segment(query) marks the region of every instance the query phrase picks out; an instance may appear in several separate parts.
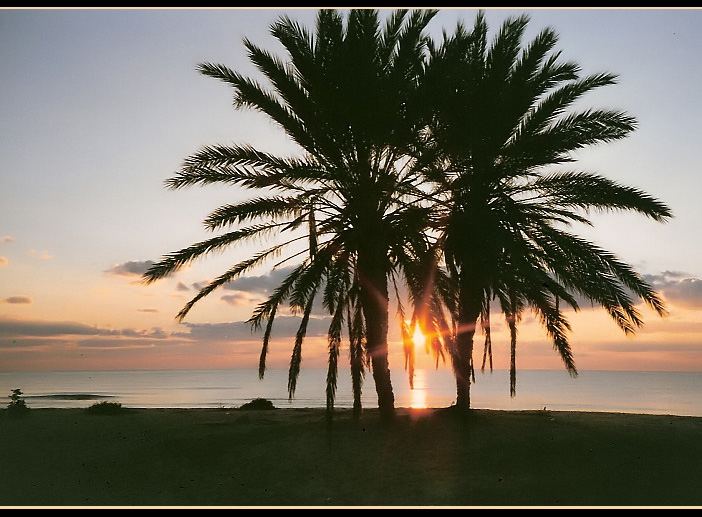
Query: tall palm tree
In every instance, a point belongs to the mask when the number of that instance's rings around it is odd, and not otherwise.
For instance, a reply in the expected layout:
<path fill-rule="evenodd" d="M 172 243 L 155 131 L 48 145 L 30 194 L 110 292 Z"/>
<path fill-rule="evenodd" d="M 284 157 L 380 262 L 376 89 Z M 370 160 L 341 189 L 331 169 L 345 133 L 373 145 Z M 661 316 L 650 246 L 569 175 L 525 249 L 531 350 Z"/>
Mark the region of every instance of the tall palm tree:
<path fill-rule="evenodd" d="M 314 34 L 284 15 L 271 26 L 271 32 L 287 51 L 289 59 L 284 61 L 245 39 L 249 58 L 271 83 L 272 90 L 220 64 L 201 63 L 199 71 L 235 88 L 235 106 L 253 108 L 275 121 L 302 150 L 297 157 L 278 157 L 244 145 L 208 146 L 186 159 L 180 171 L 166 183 L 171 188 L 220 183 L 262 190 L 260 197 L 216 209 L 204 222 L 210 230 L 249 224 L 165 256 L 144 275 L 147 282 L 155 281 L 203 255 L 273 233 L 290 234 L 289 238 L 237 264 L 204 287 L 177 315 L 181 321 L 199 299 L 284 251 L 289 254 L 279 264 L 308 255 L 254 313 L 250 321 L 256 328 L 266 323 L 261 360 L 261 374 L 264 368 L 269 338 L 278 306 L 286 300 L 303 315 L 292 352 L 288 389 L 293 396 L 301 360 L 301 350 L 315 295 L 324 286 L 324 303 L 333 318 L 329 332 L 330 371 L 328 376 L 329 392 L 336 387 L 336 363 L 344 319 L 349 325 L 355 391 L 360 390 L 359 365 L 363 343 L 371 366 L 382 416 L 394 414 L 394 399 L 388 362 L 388 280 L 425 245 L 424 227 L 429 209 L 408 203 L 408 197 L 415 193 L 418 175 L 413 165 L 426 111 L 420 88 L 426 48 L 425 27 L 437 11 L 395 10 L 382 27 L 376 10 L 351 10 L 346 21 L 336 10 L 320 10 Z M 293 247 L 306 239 L 307 243 L 301 251 Z M 307 221 L 307 234 L 299 228 Z"/>
<path fill-rule="evenodd" d="M 471 31 L 459 24 L 454 34 L 445 36 L 441 45 L 432 46 L 426 84 L 434 92 L 435 114 L 426 146 L 433 151 L 434 161 L 424 169 L 434 188 L 435 207 L 441 217 L 439 242 L 449 276 L 455 284 L 455 344 L 452 354 L 457 384 L 457 408 L 469 408 L 474 333 L 479 323 L 487 330 L 485 356 L 489 355 L 489 301 L 496 298 L 506 316 L 511 337 L 511 390 L 514 394 L 517 320 L 525 308 L 534 310 L 570 373 L 577 374 L 567 334 L 570 327 L 558 303 L 561 299 L 577 311 L 576 295 L 581 295 L 604 307 L 624 333 L 632 333 L 643 323 L 633 300 L 639 297 L 661 316 L 666 310 L 657 294 L 633 269 L 611 253 L 569 231 L 571 223 L 589 223 L 588 211 L 635 211 L 660 222 L 672 216 L 668 207 L 639 189 L 625 186 L 597 174 L 563 167 L 575 160 L 573 152 L 590 145 L 622 139 L 635 129 L 635 119 L 622 111 L 604 109 L 572 110 L 573 104 L 589 91 L 615 83 L 615 75 L 602 73 L 581 77 L 578 64 L 560 61 L 560 52 L 553 52 L 558 36 L 548 27 L 522 48 L 521 41 L 529 20 L 526 15 L 506 20 L 488 46 L 487 25 L 481 11 Z"/>

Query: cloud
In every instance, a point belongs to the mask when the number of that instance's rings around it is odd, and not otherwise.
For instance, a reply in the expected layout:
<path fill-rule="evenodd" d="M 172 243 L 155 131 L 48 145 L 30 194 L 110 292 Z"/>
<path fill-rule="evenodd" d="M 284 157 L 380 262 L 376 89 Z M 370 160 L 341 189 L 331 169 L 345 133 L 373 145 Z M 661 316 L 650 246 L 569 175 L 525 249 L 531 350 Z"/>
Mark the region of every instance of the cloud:
<path fill-rule="evenodd" d="M 250 323 L 244 321 L 226 323 L 183 323 L 191 332 L 174 334 L 180 337 L 189 337 L 195 340 L 259 340 L 263 334 L 263 330 L 252 332 Z M 272 338 L 288 338 L 293 339 L 300 325 L 301 318 L 297 316 L 277 316 L 273 325 Z M 306 336 L 311 337 L 326 336 L 331 321 L 330 317 L 320 318 L 311 317 L 308 324 Z"/>
<path fill-rule="evenodd" d="M 274 270 L 264 275 L 256 276 L 245 276 L 223 285 L 224 290 L 237 291 L 239 293 L 221 296 L 222 300 L 232 305 L 246 305 L 252 303 L 259 304 L 262 298 L 268 298 L 274 290 L 282 284 L 284 280 L 297 266 L 290 266 Z M 324 308 L 322 295 L 324 288 L 324 283 L 318 290 L 313 304 L 312 311 L 313 315 L 322 317 L 328 315 L 328 311 Z M 290 312 L 287 305 L 281 305 L 278 312 L 281 316 Z M 244 301 L 243 294 L 249 294 L 248 302 Z"/>
<path fill-rule="evenodd" d="M 189 291 L 190 289 L 189 287 L 182 282 L 178 282 L 178 283 L 176 286 L 176 290 L 181 291 Z"/>
<path fill-rule="evenodd" d="M 149 337 L 96 336 L 83 338 L 67 338 L 63 337 L 51 338 L 17 337 L 8 342 L 0 339 L 0 351 L 12 352 L 27 351 L 37 352 L 63 349 L 68 350 L 77 348 L 84 349 L 107 350 L 146 348 L 153 348 L 159 346 L 171 346 L 184 344 L 184 340 L 162 340 L 153 336 Z"/>
<path fill-rule="evenodd" d="M 671 281 L 678 280 L 692 276 L 684 272 L 679 271 L 675 271 L 665 270 L 661 274 L 655 275 L 651 274 L 643 275 L 644 279 L 651 283 L 658 284 L 665 284 Z"/>
<path fill-rule="evenodd" d="M 156 309 L 152 308 L 141 308 L 136 310 L 138 311 L 136 312 L 151 313 L 156 313 L 160 312 Z"/>
<path fill-rule="evenodd" d="M 155 263 L 149 259 L 145 261 L 130 261 L 120 264 L 115 265 L 105 271 L 106 273 L 121 276 L 141 276 Z"/>
<path fill-rule="evenodd" d="M 111 350 L 122 349 L 149 348 L 157 347 L 160 343 L 155 343 L 152 339 L 140 338 L 135 339 L 113 338 L 89 338 L 77 341 L 77 346 L 81 348 L 104 349 L 113 349 Z"/>
<path fill-rule="evenodd" d="M 148 337 L 158 339 L 165 339 L 169 337 L 169 334 L 164 331 L 159 327 L 153 327 L 148 334 Z"/>
<path fill-rule="evenodd" d="M 65 338 L 71 336 L 89 336 L 119 338 L 169 340 L 175 338 L 180 340 L 185 339 L 201 342 L 206 341 L 256 340 L 262 338 L 263 330 L 252 333 L 250 324 L 245 321 L 238 321 L 222 323 L 184 323 L 185 332 L 168 332 L 159 327 L 148 329 L 136 329 L 130 328 L 114 329 L 91 326 L 80 322 L 0 319 L 0 338 L 20 339 L 29 338 Z M 293 339 L 302 319 L 298 316 L 286 316 L 280 315 L 275 319 L 272 335 L 273 339 Z M 306 337 L 326 336 L 331 319 L 330 317 L 310 317 Z"/>
<path fill-rule="evenodd" d="M 39 321 L 11 320 L 4 319 L 0 321 L 0 336 L 31 336 L 36 337 L 51 336 L 74 335 L 97 335 L 102 331 L 96 327 L 92 327 L 84 324 L 72 322 Z"/>
<path fill-rule="evenodd" d="M 12 349 L 45 349 L 56 345 L 57 341 L 52 338 L 44 338 L 28 337 L 14 336 L 10 338 L 10 341 L 5 341 L 4 336 L 0 336 L 0 346 L 7 350 Z"/>
<path fill-rule="evenodd" d="M 71 321 L 28 321 L 12 320 L 0 317 L 0 364 L 11 370 L 102 369 L 162 368 L 167 367 L 188 368 L 197 367 L 257 365 L 263 331 L 252 333 L 249 323 L 244 322 L 182 324 L 176 332 L 154 327 L 148 330 L 128 328 L 104 328 Z M 290 350 L 301 319 L 297 316 L 288 317 L 282 315 L 276 318 L 268 365 L 287 368 Z M 307 365 L 323 366 L 326 361 L 326 332 L 331 319 L 311 317 L 309 324 L 305 349 Z"/>
<path fill-rule="evenodd" d="M 121 329 L 114 331 L 110 331 L 110 335 L 118 335 L 135 338 L 144 338 L 161 339 L 165 339 L 170 336 L 159 327 L 155 327 L 150 330 L 139 330 L 127 328 L 128 329 Z"/>
<path fill-rule="evenodd" d="M 55 257 L 46 250 L 40 251 L 34 249 L 30 249 L 28 253 L 29 253 L 29 255 L 40 260 L 44 260 L 44 261 L 53 259 Z"/>
<path fill-rule="evenodd" d="M 193 289 L 198 291 L 202 289 L 208 285 L 209 284 L 209 280 L 204 280 L 206 281 L 196 282 L 195 282 L 191 284 Z"/>
<path fill-rule="evenodd" d="M 13 337 L 17 338 L 32 337 L 56 337 L 90 335 L 95 336 L 120 336 L 146 338 L 163 339 L 169 336 L 161 328 L 155 327 L 149 330 L 138 330 L 129 328 L 121 329 L 114 329 L 102 328 L 77 322 L 55 321 L 0 319 L 0 337 Z"/>
<path fill-rule="evenodd" d="M 251 298 L 248 294 L 242 293 L 236 293 L 234 294 L 221 296 L 221 300 L 233 306 L 246 306 L 257 301 L 256 299 Z"/>
<path fill-rule="evenodd" d="M 676 271 L 665 271 L 658 275 L 643 275 L 644 279 L 650 283 L 654 288 L 662 293 L 665 298 L 673 303 L 673 304 L 691 308 L 702 308 L 702 279 L 698 278 L 693 275 L 684 272 Z"/>
<path fill-rule="evenodd" d="M 296 266 L 291 266 L 274 270 L 265 275 L 257 276 L 242 277 L 230 282 L 224 286 L 225 289 L 234 290 L 266 295 L 279 286 L 288 275 L 294 270 Z"/>
<path fill-rule="evenodd" d="M 0 256 L 0 267 L 3 267 L 8 265 L 10 260 L 3 256 Z"/>
<path fill-rule="evenodd" d="M 691 274 L 680 271 L 665 270 L 659 274 L 645 274 L 641 277 L 647 282 L 668 301 L 672 302 L 675 306 L 694 308 L 702 308 L 702 279 L 698 278 Z M 573 294 L 581 310 L 582 309 L 598 308 L 600 304 L 594 303 L 577 292 Z M 637 295 L 627 288 L 624 288 L 626 294 L 636 303 L 641 301 Z M 570 306 L 561 300 L 561 307 L 567 311 Z"/>
<path fill-rule="evenodd" d="M 29 297 L 25 296 L 13 296 L 3 299 L 4 303 L 13 304 L 31 304 L 33 300 Z"/>
<path fill-rule="evenodd" d="M 0 237 L 0 242 L 6 243 L 10 243 L 15 241 L 15 239 L 13 236 L 9 235 L 6 235 L 1 238 Z"/>

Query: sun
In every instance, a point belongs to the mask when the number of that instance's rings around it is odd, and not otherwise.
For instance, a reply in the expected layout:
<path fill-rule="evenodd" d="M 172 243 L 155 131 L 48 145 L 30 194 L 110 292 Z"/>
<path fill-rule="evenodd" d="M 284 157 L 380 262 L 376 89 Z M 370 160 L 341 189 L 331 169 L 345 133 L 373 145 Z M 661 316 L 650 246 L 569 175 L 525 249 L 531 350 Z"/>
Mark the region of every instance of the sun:
<path fill-rule="evenodd" d="M 416 348 L 420 348 L 424 345 L 426 341 L 426 337 L 422 332 L 418 323 L 416 323 L 414 333 L 412 338 L 414 344 Z"/>

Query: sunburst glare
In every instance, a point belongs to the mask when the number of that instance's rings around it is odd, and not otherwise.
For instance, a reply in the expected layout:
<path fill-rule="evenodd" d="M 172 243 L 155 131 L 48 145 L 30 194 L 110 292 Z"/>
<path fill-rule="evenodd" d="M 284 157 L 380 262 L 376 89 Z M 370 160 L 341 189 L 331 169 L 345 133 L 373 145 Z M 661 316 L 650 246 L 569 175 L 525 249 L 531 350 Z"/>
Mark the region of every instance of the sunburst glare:
<path fill-rule="evenodd" d="M 416 323 L 415 328 L 412 339 L 415 346 L 415 348 L 420 348 L 424 346 L 426 341 L 426 337 L 422 332 L 418 323 Z"/>

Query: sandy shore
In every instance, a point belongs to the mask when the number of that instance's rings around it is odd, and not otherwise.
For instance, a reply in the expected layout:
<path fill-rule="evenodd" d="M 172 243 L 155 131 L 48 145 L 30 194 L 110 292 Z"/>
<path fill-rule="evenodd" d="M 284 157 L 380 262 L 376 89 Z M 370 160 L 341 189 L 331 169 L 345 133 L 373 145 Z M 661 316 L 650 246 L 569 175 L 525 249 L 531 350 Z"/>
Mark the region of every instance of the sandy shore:
<path fill-rule="evenodd" d="M 436 410 L 400 410 L 400 419 L 391 429 L 381 426 L 374 410 L 366 410 L 357 425 L 347 411 L 338 411 L 330 431 L 321 409 L 248 412 L 233 410 L 164 409 L 132 410 L 122 415 L 96 416 L 77 409 L 36 409 L 24 418 L 11 418 L 0 411 L 0 505 L 702 505 L 702 418 L 604 413 L 475 411 L 464 420 Z"/>

